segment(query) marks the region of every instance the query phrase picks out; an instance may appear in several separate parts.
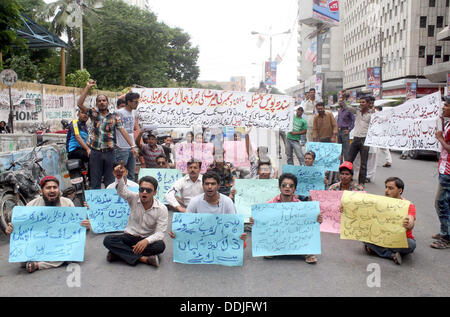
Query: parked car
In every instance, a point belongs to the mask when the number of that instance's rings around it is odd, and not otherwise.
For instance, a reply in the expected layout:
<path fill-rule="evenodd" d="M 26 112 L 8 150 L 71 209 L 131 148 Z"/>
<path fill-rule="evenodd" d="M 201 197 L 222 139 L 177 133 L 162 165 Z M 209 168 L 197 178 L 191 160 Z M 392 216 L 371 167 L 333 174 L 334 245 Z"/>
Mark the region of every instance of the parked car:
<path fill-rule="evenodd" d="M 437 160 L 439 160 L 440 156 L 440 153 L 438 152 L 427 150 L 410 150 L 408 154 L 409 154 L 409 157 L 413 159 L 417 159 L 421 157 L 427 156 L 428 157 L 433 157 Z"/>

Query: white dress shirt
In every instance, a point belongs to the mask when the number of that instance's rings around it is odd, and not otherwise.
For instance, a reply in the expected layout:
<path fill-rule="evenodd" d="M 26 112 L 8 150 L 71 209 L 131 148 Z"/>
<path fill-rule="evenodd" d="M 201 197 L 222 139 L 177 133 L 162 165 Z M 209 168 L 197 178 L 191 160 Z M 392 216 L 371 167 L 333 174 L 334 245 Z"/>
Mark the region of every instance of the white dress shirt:
<path fill-rule="evenodd" d="M 181 205 L 180 204 L 175 197 L 177 193 L 180 193 L 182 199 L 186 206 L 187 206 L 192 198 L 198 195 L 203 193 L 202 178 L 201 173 L 195 183 L 191 180 L 189 175 L 185 175 L 184 177 L 177 180 L 170 189 L 166 192 L 165 198 L 169 205 L 175 208 Z"/>
<path fill-rule="evenodd" d="M 139 193 L 133 192 L 127 189 L 122 178 L 118 181 L 117 190 L 118 195 L 127 201 L 130 207 L 130 213 L 127 225 L 124 232 L 131 235 L 147 239 L 150 244 L 156 241 L 163 240 L 165 231 L 167 230 L 168 220 L 168 211 L 166 206 L 155 198 L 153 198 L 153 204 L 150 209 L 146 210 L 141 202 L 140 203 Z"/>

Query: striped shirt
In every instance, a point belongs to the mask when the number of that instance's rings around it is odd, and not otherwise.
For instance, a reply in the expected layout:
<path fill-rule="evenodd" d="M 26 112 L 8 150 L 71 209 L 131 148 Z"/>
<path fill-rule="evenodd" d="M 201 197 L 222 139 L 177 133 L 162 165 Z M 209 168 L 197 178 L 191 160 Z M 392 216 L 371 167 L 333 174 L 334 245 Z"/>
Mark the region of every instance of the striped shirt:
<path fill-rule="evenodd" d="M 116 133 L 116 129 L 121 129 L 123 126 L 119 115 L 112 113 L 108 112 L 107 116 L 103 116 L 96 110 L 91 107 L 88 111 L 88 115 L 91 120 L 92 124 L 92 129 L 89 141 L 89 145 L 92 149 L 96 150 L 107 149 L 112 149 L 115 147 Z"/>

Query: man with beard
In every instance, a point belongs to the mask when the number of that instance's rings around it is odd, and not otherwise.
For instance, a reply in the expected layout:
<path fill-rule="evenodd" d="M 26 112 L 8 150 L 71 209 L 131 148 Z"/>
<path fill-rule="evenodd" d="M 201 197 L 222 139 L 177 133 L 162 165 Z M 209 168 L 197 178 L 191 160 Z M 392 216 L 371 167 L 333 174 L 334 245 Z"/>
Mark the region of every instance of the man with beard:
<path fill-rule="evenodd" d="M 53 176 L 45 176 L 40 182 L 41 192 L 42 190 L 42 196 L 36 198 L 29 202 L 26 206 L 46 206 L 71 207 L 75 207 L 72 201 L 66 198 L 61 196 L 58 179 Z M 22 267 L 26 268 L 29 273 L 33 273 L 37 270 L 41 270 L 51 268 L 55 268 L 60 266 L 64 263 L 63 261 L 41 262 L 29 261 L 31 262 L 22 263 Z M 9 235 L 13 232 L 13 226 L 10 222 L 6 230 L 6 234 Z"/>
<path fill-rule="evenodd" d="M 77 104 L 81 111 L 86 112 L 91 120 L 93 128 L 91 132 L 89 144 L 91 151 L 89 158 L 91 189 L 101 189 L 102 177 L 105 187 L 114 182 L 114 177 L 112 173 L 113 169 L 113 164 L 115 160 L 114 150 L 116 145 L 116 128 L 131 148 L 134 157 L 138 158 L 138 151 L 132 139 L 124 128 L 119 115 L 109 112 L 109 102 L 107 96 L 103 95 L 98 95 L 96 99 L 96 105 L 97 109 L 92 108 L 88 108 L 83 104 L 89 91 L 97 83 L 93 80 L 89 80 L 85 87 Z"/>

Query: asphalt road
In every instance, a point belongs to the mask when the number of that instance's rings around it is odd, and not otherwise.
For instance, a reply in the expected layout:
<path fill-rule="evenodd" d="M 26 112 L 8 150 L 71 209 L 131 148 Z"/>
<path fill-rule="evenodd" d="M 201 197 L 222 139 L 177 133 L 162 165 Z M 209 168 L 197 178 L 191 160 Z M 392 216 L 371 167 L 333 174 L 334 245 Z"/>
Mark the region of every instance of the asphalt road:
<path fill-rule="evenodd" d="M 186 265 L 173 262 L 172 243 L 169 237 L 165 238 L 167 248 L 162 257 L 161 266 L 156 268 L 141 264 L 131 267 L 123 263 L 106 263 L 106 250 L 102 244 L 105 235 L 87 234 L 84 262 L 79 264 L 80 276 L 79 287 L 67 283 L 73 275 L 72 267 L 63 267 L 41 271 L 29 274 L 16 263 L 8 263 L 9 244 L 3 239 L 0 243 L 0 296 L 108 296 L 208 297 L 212 296 L 231 297 L 361 296 L 365 297 L 386 296 L 390 297 L 421 296 L 448 296 L 450 292 L 450 276 L 448 268 L 450 249 L 436 250 L 429 247 L 431 235 L 439 231 L 439 224 L 434 207 L 434 200 L 437 187 L 437 162 L 429 159 L 401 161 L 398 153 L 393 153 L 393 167 L 382 168 L 382 159 L 380 155 L 375 181 L 365 186 L 368 193 L 384 195 L 384 180 L 390 176 L 397 176 L 403 179 L 406 185 L 404 196 L 417 206 L 417 222 L 413 232 L 417 241 L 417 248 L 412 255 L 404 257 L 402 266 L 397 266 L 390 260 L 367 255 L 362 248 L 362 243 L 357 241 L 341 240 L 337 234 L 321 233 L 322 252 L 316 265 L 309 265 L 300 257 L 279 258 L 268 260 L 251 256 L 251 233 L 244 254 L 244 265 L 240 267 L 228 267 L 213 265 Z M 373 280 L 373 263 L 380 269 L 380 284 L 370 288 L 367 283 Z"/>

